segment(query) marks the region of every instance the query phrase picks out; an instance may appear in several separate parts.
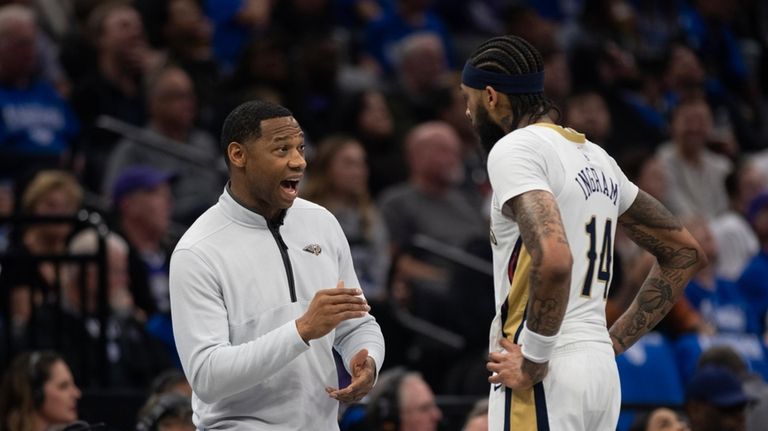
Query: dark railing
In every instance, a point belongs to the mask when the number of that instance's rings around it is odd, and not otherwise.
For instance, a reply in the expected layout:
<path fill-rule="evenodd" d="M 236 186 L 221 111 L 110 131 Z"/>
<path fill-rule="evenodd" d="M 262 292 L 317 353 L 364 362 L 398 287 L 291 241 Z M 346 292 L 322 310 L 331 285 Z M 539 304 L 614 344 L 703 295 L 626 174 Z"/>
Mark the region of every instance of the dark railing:
<path fill-rule="evenodd" d="M 56 333 L 46 335 L 53 335 L 53 345 L 44 345 L 40 339 L 39 322 L 36 317 L 39 305 L 34 294 L 30 295 L 31 314 L 27 323 L 25 344 L 18 348 L 11 307 L 11 290 L 9 285 L 2 285 L 0 293 L 0 324 L 4 333 L 4 354 L 0 356 L 0 369 L 5 369 L 13 357 L 22 350 L 46 348 L 60 349 L 64 334 L 62 298 L 62 267 L 67 264 L 78 265 L 81 274 L 78 285 L 81 304 L 86 304 L 87 266 L 95 263 L 97 275 L 97 317 L 100 327 L 96 360 L 97 364 L 90 363 L 93 359 L 83 351 L 83 367 L 89 371 L 96 364 L 96 382 L 91 378 L 92 372 L 84 373 L 83 386 L 109 386 L 109 373 L 106 352 L 106 332 L 109 310 L 107 287 L 107 268 L 106 238 L 109 231 L 103 218 L 99 213 L 86 210 L 82 210 L 74 217 L 17 215 L 6 217 L 0 217 L 0 225 L 10 225 L 13 231 L 21 231 L 27 225 L 54 224 L 70 224 L 75 232 L 84 229 L 94 229 L 97 234 L 97 250 L 95 254 L 31 254 L 8 252 L 0 252 L 0 280 L 4 272 L 18 265 L 35 266 L 44 263 L 52 263 L 55 268 L 51 309 Z"/>

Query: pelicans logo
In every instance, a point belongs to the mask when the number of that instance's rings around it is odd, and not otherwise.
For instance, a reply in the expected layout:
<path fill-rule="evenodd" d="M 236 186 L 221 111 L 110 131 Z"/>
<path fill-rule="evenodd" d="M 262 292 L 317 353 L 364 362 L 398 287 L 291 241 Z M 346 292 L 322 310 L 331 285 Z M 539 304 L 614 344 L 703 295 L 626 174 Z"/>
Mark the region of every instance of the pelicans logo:
<path fill-rule="evenodd" d="M 317 256 L 317 255 L 321 254 L 322 250 L 320 245 L 316 244 L 311 244 L 306 246 L 303 250 L 304 251 L 311 253 Z"/>

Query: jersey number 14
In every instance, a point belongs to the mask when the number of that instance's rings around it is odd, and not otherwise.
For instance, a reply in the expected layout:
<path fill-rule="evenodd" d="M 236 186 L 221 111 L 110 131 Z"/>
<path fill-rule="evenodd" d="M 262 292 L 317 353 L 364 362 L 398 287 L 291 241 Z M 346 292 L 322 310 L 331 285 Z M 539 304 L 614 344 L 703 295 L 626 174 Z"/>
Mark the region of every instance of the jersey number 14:
<path fill-rule="evenodd" d="M 610 284 L 613 252 L 612 229 L 612 219 L 607 219 L 604 226 L 602 238 L 602 243 L 597 270 L 597 280 L 605 284 L 603 295 L 606 300 Z M 582 296 L 590 297 L 595 274 L 595 265 L 597 261 L 597 255 L 596 248 L 598 241 L 597 235 L 598 233 L 596 217 L 592 216 L 590 222 L 586 224 L 585 229 L 589 237 L 589 249 L 587 253 L 588 263 L 586 275 L 583 283 Z"/>

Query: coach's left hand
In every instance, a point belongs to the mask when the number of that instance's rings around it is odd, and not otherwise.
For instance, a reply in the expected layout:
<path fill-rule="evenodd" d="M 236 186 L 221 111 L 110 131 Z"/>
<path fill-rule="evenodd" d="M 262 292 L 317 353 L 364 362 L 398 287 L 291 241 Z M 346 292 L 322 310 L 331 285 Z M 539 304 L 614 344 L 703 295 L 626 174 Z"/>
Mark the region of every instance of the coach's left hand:
<path fill-rule="evenodd" d="M 507 352 L 494 352 L 490 353 L 487 369 L 495 374 L 488 378 L 489 382 L 493 384 L 502 384 L 514 390 L 530 388 L 535 384 L 540 382 L 546 374 L 548 369 L 548 363 L 537 364 L 523 357 L 520 347 L 504 337 L 500 342 L 501 347 Z"/>
<path fill-rule="evenodd" d="M 362 349 L 353 357 L 350 363 L 350 367 L 352 380 L 348 386 L 342 389 L 326 388 L 326 392 L 333 398 L 346 403 L 356 402 L 363 398 L 373 387 L 376 374 L 376 365 L 374 359 L 368 355 L 367 349 Z"/>

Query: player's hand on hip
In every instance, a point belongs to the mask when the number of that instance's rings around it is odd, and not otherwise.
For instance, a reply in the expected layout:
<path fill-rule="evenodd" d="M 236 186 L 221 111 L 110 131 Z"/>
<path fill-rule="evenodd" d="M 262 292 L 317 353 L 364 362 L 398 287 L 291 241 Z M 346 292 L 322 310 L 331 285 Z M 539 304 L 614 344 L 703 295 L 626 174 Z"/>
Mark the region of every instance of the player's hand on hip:
<path fill-rule="evenodd" d="M 350 367 L 352 380 L 348 386 L 342 389 L 326 388 L 326 392 L 333 398 L 346 403 L 355 402 L 363 398 L 373 387 L 376 374 L 376 365 L 374 359 L 368 355 L 367 349 L 362 349 L 350 360 Z"/>
<path fill-rule="evenodd" d="M 343 321 L 365 316 L 370 309 L 359 288 L 345 288 L 342 280 L 335 288 L 320 290 L 315 295 L 305 313 L 296 320 L 297 329 L 304 342 L 325 336 L 339 324 Z"/>
<path fill-rule="evenodd" d="M 529 388 L 542 380 L 546 374 L 548 369 L 548 363 L 537 364 L 523 357 L 520 346 L 504 338 L 500 343 L 504 351 L 500 352 L 491 352 L 489 356 L 489 361 L 486 368 L 493 373 L 488 379 L 490 383 L 497 384 L 502 384 L 514 390 Z"/>

